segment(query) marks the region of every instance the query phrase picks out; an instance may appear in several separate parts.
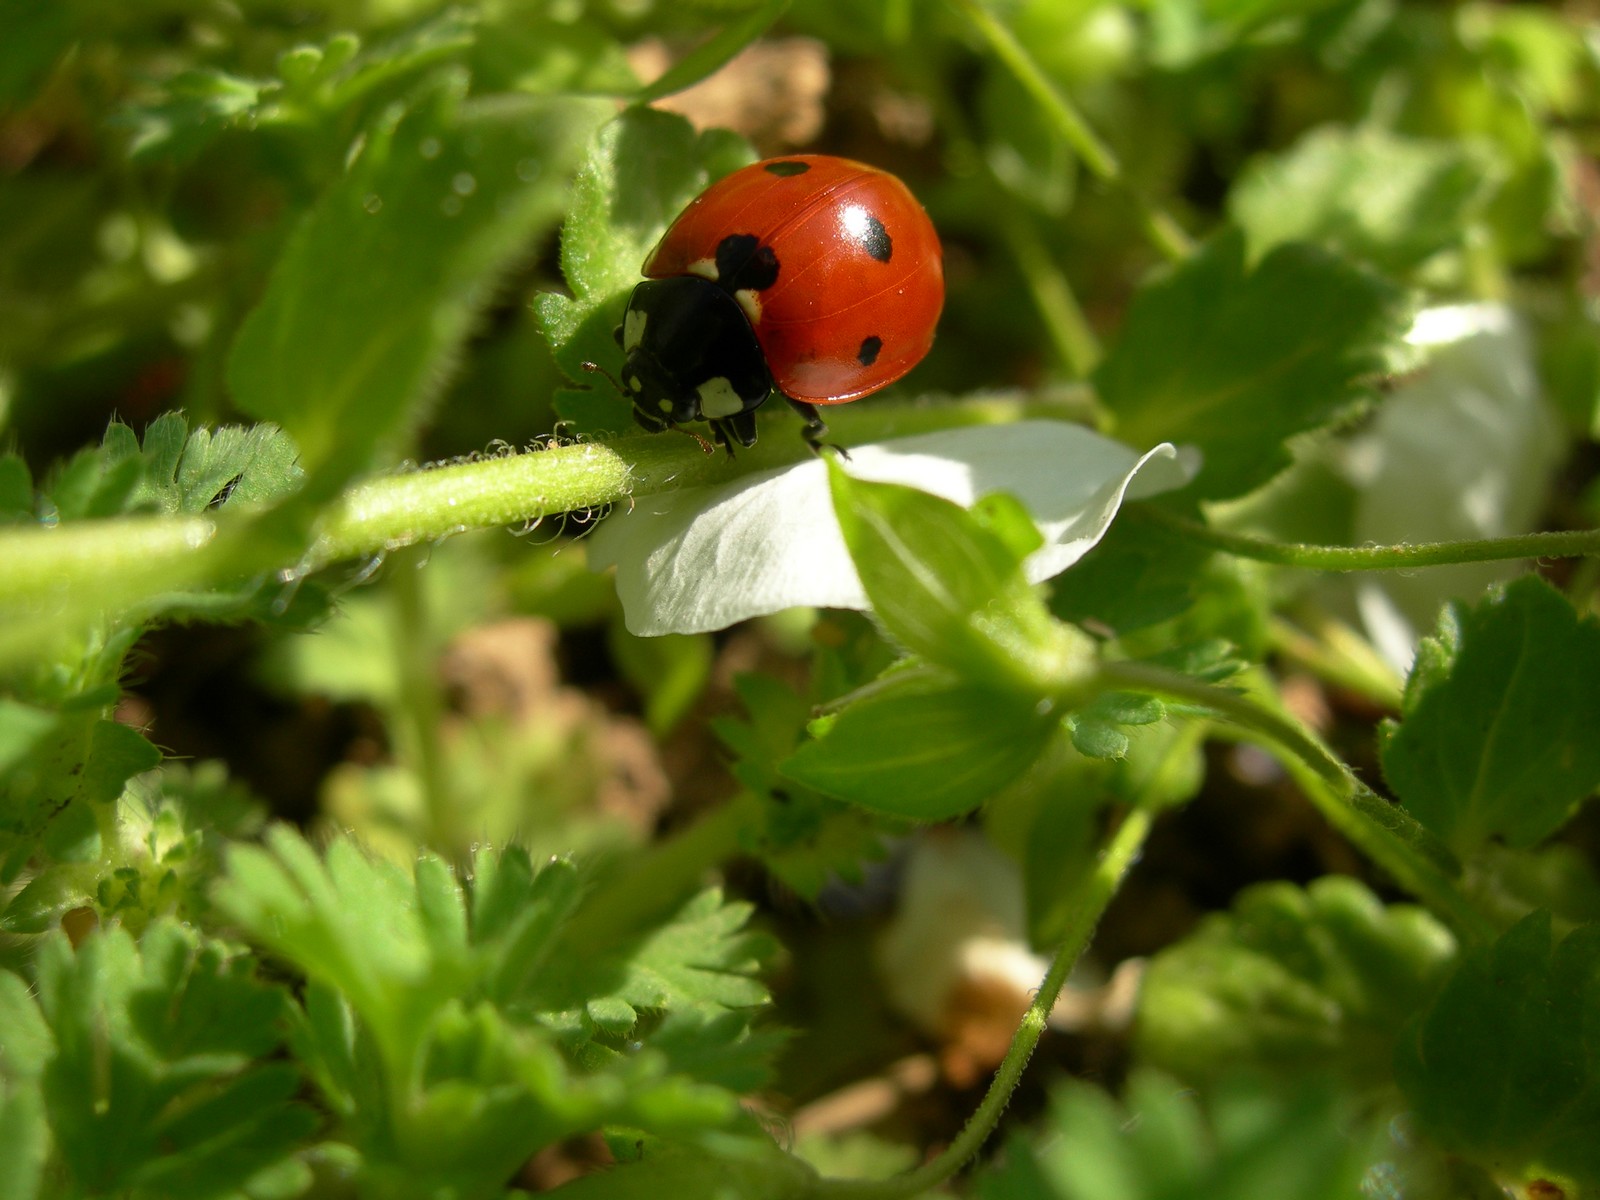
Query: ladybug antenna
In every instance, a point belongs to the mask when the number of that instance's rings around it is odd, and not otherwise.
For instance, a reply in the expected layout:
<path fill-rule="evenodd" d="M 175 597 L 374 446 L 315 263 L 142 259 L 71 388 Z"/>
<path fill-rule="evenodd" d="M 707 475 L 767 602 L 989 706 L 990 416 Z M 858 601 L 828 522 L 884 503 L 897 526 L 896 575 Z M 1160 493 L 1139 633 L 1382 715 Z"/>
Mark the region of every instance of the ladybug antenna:
<path fill-rule="evenodd" d="M 618 394 L 627 399 L 628 394 L 614 375 L 599 364 L 593 361 L 583 361 L 580 365 L 581 369 L 588 373 L 601 375 L 611 384 Z"/>

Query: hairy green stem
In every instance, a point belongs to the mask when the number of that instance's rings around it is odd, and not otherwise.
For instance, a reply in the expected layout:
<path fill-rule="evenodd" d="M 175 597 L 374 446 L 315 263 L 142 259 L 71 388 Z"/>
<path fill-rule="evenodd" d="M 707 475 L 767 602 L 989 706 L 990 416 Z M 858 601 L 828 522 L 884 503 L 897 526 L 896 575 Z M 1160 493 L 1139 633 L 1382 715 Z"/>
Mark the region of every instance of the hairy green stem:
<path fill-rule="evenodd" d="M 841 1200 L 906 1200 L 930 1190 L 955 1175 L 973 1159 L 994 1130 L 1046 1028 L 1050 1014 L 1072 968 L 1084 952 L 1102 916 L 1143 847 L 1153 823 L 1153 812 L 1137 807 L 1128 813 L 1110 840 L 1096 865 L 1079 887 L 1068 910 L 1071 915 L 1061 943 L 984 1098 L 955 1139 L 938 1157 L 903 1175 L 880 1181 L 821 1179 L 811 1192 L 815 1196 Z"/>
<path fill-rule="evenodd" d="M 749 471 L 782 465 L 808 453 L 799 438 L 775 427 L 753 450 L 709 456 L 688 436 L 646 435 L 548 448 L 373 477 L 351 486 L 322 512 L 311 531 L 271 523 L 275 514 L 222 511 L 206 515 L 129 516 L 0 529 L 0 664 L 36 659 L 43 645 L 106 620 L 139 622 L 169 609 L 172 593 L 208 590 L 274 576 L 290 581 L 336 561 L 367 558 L 477 528 L 515 527 L 570 511 L 592 509 L 675 488 L 722 483 Z M 1030 413 L 1057 413 L 1059 409 L 1004 396 L 958 405 L 881 404 L 829 415 L 839 441 L 847 445 L 959 426 L 1008 422 Z"/>
<path fill-rule="evenodd" d="M 1134 202 L 1149 241 L 1170 261 L 1181 261 L 1192 252 L 1192 243 L 1176 221 L 1133 187 L 1113 151 L 1098 136 L 1067 96 L 1053 83 L 1014 34 L 978 0 L 950 0 L 981 34 L 995 56 L 1027 91 L 1088 170 L 1099 179 L 1123 191 Z"/>
<path fill-rule="evenodd" d="M 1431 566 L 1537 558 L 1556 558 L 1600 555 L 1600 530 L 1544 532 L 1493 538 L 1370 546 L 1334 546 L 1284 542 L 1223 531 L 1152 505 L 1141 505 L 1125 514 L 1156 521 L 1192 539 L 1239 557 L 1290 567 L 1328 571 L 1402 570 Z"/>
<path fill-rule="evenodd" d="M 441 834 L 450 827 L 455 808 L 442 738 L 444 707 L 437 670 L 437 648 L 429 634 L 433 624 L 427 611 L 426 594 L 419 568 L 425 560 L 414 550 L 405 555 L 397 570 L 391 574 L 389 593 L 393 600 L 391 615 L 395 631 L 394 643 L 401 686 L 398 701 L 401 731 L 413 754 L 428 816 L 430 834 L 426 844 L 448 844 Z"/>

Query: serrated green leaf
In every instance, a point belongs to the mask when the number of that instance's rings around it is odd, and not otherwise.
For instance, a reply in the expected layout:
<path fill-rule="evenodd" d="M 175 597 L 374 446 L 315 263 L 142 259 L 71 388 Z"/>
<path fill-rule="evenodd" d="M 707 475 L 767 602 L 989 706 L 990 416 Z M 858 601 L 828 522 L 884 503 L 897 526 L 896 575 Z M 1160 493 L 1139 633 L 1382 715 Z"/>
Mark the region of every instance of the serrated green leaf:
<path fill-rule="evenodd" d="M 228 378 L 239 407 L 286 429 L 301 452 L 315 498 L 322 498 L 417 424 L 498 277 L 526 253 L 527 242 L 558 217 L 566 197 L 561 183 L 603 110 L 600 104 L 577 100 L 461 101 L 459 79 L 371 130 L 356 161 L 294 233 L 280 258 L 262 301 L 241 328 L 230 355 Z"/>
<path fill-rule="evenodd" d="M 299 836 L 280 829 L 269 834 L 270 853 L 236 846 L 216 903 L 240 925 L 311 978 L 304 1016 L 294 1021 L 294 1045 L 364 1156 L 359 1178 L 374 1192 L 405 1184 L 412 1191 L 502 1183 L 526 1157 L 559 1137 L 615 1119 L 664 1129 L 725 1124 L 739 1109 L 722 1080 L 759 1078 L 774 1049 L 770 1038 L 750 1032 L 750 1017 L 768 998 L 754 973 L 768 951 L 767 940 L 744 929 L 749 910 L 707 893 L 660 925 L 624 942 L 568 944 L 560 939 L 582 893 L 576 871 L 561 861 L 535 873 L 523 851 L 478 852 L 472 898 L 442 862 L 424 856 L 412 877 L 338 839 L 321 860 Z M 651 1027 L 635 1030 L 641 1010 L 652 1011 Z M 627 1055 L 618 1052 L 624 1036 L 639 1040 Z"/>
<path fill-rule="evenodd" d="M 872 811 L 923 821 L 947 819 L 975 809 L 1025 773 L 1048 745 L 1059 720 L 1055 713 L 1040 712 L 1036 702 L 1005 692 L 918 675 L 890 680 L 871 695 L 848 706 L 827 726 L 826 732 L 779 765 L 783 777 Z"/>
<path fill-rule="evenodd" d="M 1252 257 L 1258 257 L 1273 246 L 1292 241 L 1313 241 L 1394 274 L 1403 274 L 1442 250 L 1460 247 L 1470 222 L 1494 192 L 1500 173 L 1490 152 L 1472 143 L 1406 137 L 1374 126 L 1355 128 L 1328 126 L 1310 132 L 1290 150 L 1255 165 L 1239 179 L 1229 197 L 1229 213 L 1248 236 Z"/>
<path fill-rule="evenodd" d="M 135 160 L 159 155 L 191 156 L 229 129 L 312 128 L 330 121 L 378 88 L 458 56 L 473 47 L 474 15 L 458 7 L 425 18 L 413 28 L 363 50 L 360 37 L 350 32 L 335 33 L 322 44 L 293 46 L 277 57 L 278 78 L 253 78 L 209 67 L 187 70 L 167 80 L 156 98 L 128 106 L 116 115 L 115 122 L 132 130 L 128 152 Z"/>
<path fill-rule="evenodd" d="M 1600 723 L 1600 624 L 1581 619 L 1561 595 L 1535 576 L 1526 576 L 1473 608 L 1452 607 L 1442 618 L 1439 634 L 1426 642 L 1407 686 L 1401 723 L 1386 725 L 1380 745 L 1385 776 L 1410 813 L 1459 851 L 1468 853 L 1490 837 L 1502 837 L 1515 846 L 1530 846 L 1565 824 L 1574 806 L 1600 786 L 1600 742 L 1592 735 Z"/>
<path fill-rule="evenodd" d="M 264 100 L 280 90 L 277 81 L 252 79 L 213 68 L 196 68 L 179 73 L 167 82 L 159 99 L 127 108 L 119 116 L 120 122 L 132 130 L 127 153 L 136 158 L 160 152 L 191 155 L 218 134 L 262 109 Z"/>
<path fill-rule="evenodd" d="M 1294 435 L 1326 426 L 1347 414 L 1360 398 L 1366 380 L 1383 369 L 1403 327 L 1403 298 L 1397 288 L 1378 277 L 1304 244 L 1279 246 L 1247 270 L 1243 236 L 1226 231 L 1179 266 L 1147 283 L 1136 296 L 1120 337 L 1094 376 L 1097 388 L 1116 419 L 1116 436 L 1136 446 L 1168 441 L 1198 446 L 1206 460 L 1190 492 L 1206 500 L 1238 496 L 1267 481 L 1290 461 L 1284 443 Z"/>
<path fill-rule="evenodd" d="M 157 765 L 161 755 L 141 734 L 118 723 L 98 718 L 98 695 L 76 699 L 66 710 L 53 712 L 0 697 L 0 794 L 6 802 L 0 812 L 0 862 L 13 862 L 17 852 L 39 845 L 56 861 L 86 862 L 100 850 L 96 811 L 116 801 L 130 777 Z"/>
<path fill-rule="evenodd" d="M 1048 1121 L 1048 1135 L 1031 1143 L 1013 1136 L 999 1167 L 978 1176 L 976 1194 L 986 1200 L 1253 1200 L 1270 1195 L 1281 1200 L 1341 1200 L 1358 1194 L 1377 1139 L 1358 1125 L 1335 1092 L 1312 1086 L 1280 1096 L 1239 1081 L 1214 1090 L 1203 1108 L 1192 1091 L 1156 1071 L 1135 1073 L 1122 1104 L 1096 1086 L 1075 1081 L 1054 1089 Z"/>
<path fill-rule="evenodd" d="M 1393 1048 L 1405 1021 L 1426 1002 L 1454 954 L 1450 933 L 1422 909 L 1404 905 L 1384 906 L 1363 884 L 1345 877 L 1328 875 L 1303 890 L 1285 883 L 1255 885 L 1241 894 L 1230 913 L 1210 916 L 1195 933 L 1155 955 L 1142 986 L 1137 1026 L 1140 1051 L 1148 1062 L 1191 1080 L 1210 1080 L 1242 1068 L 1290 1077 L 1335 1071 L 1359 1088 L 1380 1087 L 1388 1077 Z"/>
<path fill-rule="evenodd" d="M 125 511 L 135 497 L 143 475 L 143 464 L 136 455 L 107 454 L 105 449 L 86 448 L 75 454 L 46 481 L 44 493 L 56 516 L 61 520 L 84 519 L 113 516 Z M 114 425 L 113 430 L 124 428 Z"/>
<path fill-rule="evenodd" d="M 876 616 L 906 649 L 977 684 L 1029 693 L 1036 699 L 1068 684 L 1091 664 L 1087 638 L 1054 622 L 1021 571 L 1022 557 L 1032 548 L 997 535 L 956 504 L 913 488 L 851 479 L 830 459 L 830 486 L 841 531 Z M 995 509 L 997 522 L 1007 513 L 1014 529 L 1014 509 Z"/>
<path fill-rule="evenodd" d="M 1512 1179 L 1557 1174 L 1584 1192 L 1600 1183 L 1600 1141 L 1594 1137 L 1600 1114 L 1600 926 L 1584 926 L 1553 945 L 1549 913 L 1535 912 L 1507 931 L 1494 945 L 1468 952 L 1427 1010 L 1412 1024 L 1396 1055 L 1395 1074 L 1422 1127 L 1450 1150 Z"/>
<path fill-rule="evenodd" d="M 760 806 L 760 824 L 753 822 L 741 838 L 741 849 L 759 858 L 769 871 L 804 898 L 814 899 L 832 878 L 859 879 L 862 863 L 883 857 L 885 830 L 882 818 L 867 814 L 858 808 L 781 778 L 778 762 L 789 757 L 802 739 L 811 707 L 800 695 L 775 678 L 751 672 L 735 678 L 735 687 L 748 713 L 748 720 L 714 719 L 711 728 L 736 757 L 730 772 L 747 788 Z"/>
<path fill-rule="evenodd" d="M 38 999 L 55 1039 L 54 1053 L 43 1070 L 44 1093 L 58 1162 L 85 1192 L 151 1188 L 176 1199 L 220 1194 L 240 1187 L 258 1171 L 283 1159 L 317 1123 L 313 1113 L 293 1102 L 299 1076 L 289 1065 L 260 1062 L 277 1046 L 285 993 L 256 981 L 250 964 L 172 922 L 152 924 L 140 945 L 115 927 L 92 933 L 75 952 L 60 933 L 41 943 Z"/>

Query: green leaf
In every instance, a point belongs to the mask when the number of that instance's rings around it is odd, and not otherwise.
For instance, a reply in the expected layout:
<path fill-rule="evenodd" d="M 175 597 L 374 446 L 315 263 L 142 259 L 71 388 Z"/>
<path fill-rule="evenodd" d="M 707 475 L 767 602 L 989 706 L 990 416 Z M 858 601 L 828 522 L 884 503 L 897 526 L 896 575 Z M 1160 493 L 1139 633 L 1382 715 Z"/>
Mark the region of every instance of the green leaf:
<path fill-rule="evenodd" d="M 733 1088 L 758 1085 L 774 1052 L 774 1038 L 750 1031 L 750 1018 L 768 999 L 754 972 L 770 950 L 768 940 L 744 929 L 749 909 L 708 892 L 653 929 L 608 943 L 563 941 L 582 892 L 577 873 L 560 861 L 535 873 L 524 851 L 479 852 L 469 890 L 435 857 L 420 858 L 412 876 L 338 839 L 321 860 L 298 835 L 277 828 L 268 834 L 269 851 L 236 846 L 216 902 L 239 925 L 309 977 L 306 1009 L 295 1024 L 294 1045 L 334 1110 L 347 1116 L 344 1136 L 361 1152 L 363 1185 L 375 1193 L 404 1185 L 409 1195 L 447 1187 L 499 1187 L 531 1153 L 566 1135 L 613 1121 L 666 1130 L 724 1125 L 739 1112 Z"/>
<path fill-rule="evenodd" d="M 1575 806 L 1600 785 L 1600 743 L 1593 735 L 1600 722 L 1600 623 L 1580 619 L 1566 599 L 1536 576 L 1525 576 L 1471 609 L 1453 605 L 1442 617 L 1438 634 L 1423 642 L 1406 688 L 1401 722 L 1386 724 L 1380 743 L 1385 776 L 1409 812 L 1460 852 L 1469 852 L 1491 837 L 1502 837 L 1515 846 L 1532 846 L 1565 823 Z"/>
<path fill-rule="evenodd" d="M 360 38 L 350 32 L 335 33 L 321 45 L 301 44 L 278 55 L 278 78 L 255 79 L 208 67 L 184 71 L 167 81 L 155 99 L 126 106 L 117 116 L 117 123 L 132 128 L 129 155 L 136 159 L 160 155 L 192 155 L 228 129 L 307 128 L 326 123 L 379 87 L 465 53 L 475 43 L 473 15 L 453 7 L 384 42 L 362 51 Z"/>
<path fill-rule="evenodd" d="M 719 1139 L 713 1151 L 693 1141 L 638 1137 L 633 1131 L 618 1131 L 617 1140 L 626 1142 L 618 1164 L 563 1185 L 548 1193 L 557 1200 L 634 1200 L 641 1195 L 669 1199 L 704 1197 L 714 1200 L 800 1200 L 819 1191 L 816 1173 L 798 1158 L 777 1146 L 766 1132 L 750 1128 L 736 1138 Z"/>
<path fill-rule="evenodd" d="M 859 881 L 862 863 L 884 857 L 885 821 L 844 802 L 780 777 L 779 763 L 791 755 L 803 738 L 812 707 L 803 697 L 773 677 L 754 673 L 737 676 L 734 683 L 749 719 L 722 718 L 711 721 L 714 733 L 736 756 L 730 772 L 760 802 L 760 824 L 753 822 L 741 837 L 741 849 L 759 858 L 765 867 L 805 899 L 814 900 L 826 884 L 836 877 Z"/>
<path fill-rule="evenodd" d="M 1059 618 L 1081 624 L 1087 621 L 1122 636 L 1189 611 L 1208 590 L 1205 568 L 1213 552 L 1195 540 L 1156 522 L 1138 518 L 1135 509 L 1111 524 L 1104 538 L 1073 568 L 1051 582 L 1050 610 Z"/>
<path fill-rule="evenodd" d="M 1426 1002 L 1454 954 L 1453 938 L 1423 909 L 1406 905 L 1385 906 L 1361 883 L 1343 876 L 1326 876 L 1303 890 L 1286 883 L 1259 884 L 1241 893 L 1230 913 L 1209 916 L 1197 931 L 1153 957 L 1143 982 L 1137 1025 L 1140 1052 L 1146 1061 L 1189 1080 L 1210 1080 L 1241 1068 L 1293 1078 L 1326 1070 L 1339 1073 L 1358 1089 L 1381 1087 L 1388 1078 L 1393 1049 L 1404 1022 Z"/>
<path fill-rule="evenodd" d="M 1029 693 L 1036 699 L 1066 686 L 1091 665 L 1092 655 L 1086 637 L 1055 622 L 1021 571 L 1022 558 L 1040 543 L 1035 529 L 1030 545 L 1001 535 L 952 502 L 906 486 L 858 481 L 847 475 L 830 459 L 830 487 L 841 530 L 876 617 L 906 649 L 977 684 Z M 1002 529 L 1016 530 L 1014 505 L 994 510 Z"/>
<path fill-rule="evenodd" d="M 620 326 L 627 295 L 640 280 L 641 265 L 672 219 L 712 180 L 750 161 L 753 156 L 744 142 L 721 130 L 698 135 L 684 118 L 643 107 L 632 107 L 601 129 L 571 188 L 571 200 L 562 229 L 561 266 L 571 297 L 547 291 L 536 298 L 534 307 L 541 328 L 563 370 L 572 378 L 588 380 L 580 365 L 586 361 L 615 366 L 620 357 L 612 332 Z M 556 395 L 556 412 L 579 432 L 598 432 L 632 427 L 631 404 L 607 385 L 569 389 Z"/>
<path fill-rule="evenodd" d="M 1473 143 L 1405 137 L 1374 126 L 1351 128 L 1328 126 L 1310 132 L 1290 150 L 1257 164 L 1239 179 L 1229 197 L 1229 213 L 1247 235 L 1252 259 L 1283 242 L 1312 241 L 1401 276 L 1443 250 L 1460 249 L 1470 224 L 1494 192 L 1500 174 L 1486 149 Z"/>
<path fill-rule="evenodd" d="M 1247 270 L 1243 236 L 1228 231 L 1212 239 L 1184 263 L 1146 284 L 1136 295 L 1121 336 L 1095 375 L 1096 387 L 1116 418 L 1116 436 L 1136 446 L 1168 441 L 1197 445 L 1206 459 L 1191 493 L 1206 500 L 1237 496 L 1267 481 L 1290 460 L 1284 444 L 1293 435 L 1327 426 L 1352 411 L 1367 379 L 1385 368 L 1387 351 L 1400 335 L 1405 314 L 1401 292 L 1381 278 L 1303 244 L 1279 246 Z"/>
<path fill-rule="evenodd" d="M 275 81 L 252 79 L 213 68 L 197 68 L 180 72 L 166 83 L 160 96 L 151 102 L 130 106 L 119 114 L 119 122 L 132 130 L 127 153 L 135 158 L 161 153 L 190 155 L 194 153 L 225 130 L 243 124 L 252 115 L 259 121 L 267 99 L 275 96 L 282 86 Z"/>
<path fill-rule="evenodd" d="M 227 377 L 238 405 L 254 416 L 281 424 L 299 448 L 313 498 L 327 497 L 349 476 L 366 467 L 381 447 L 394 446 L 416 426 L 500 276 L 528 252 L 529 242 L 556 219 L 566 198 L 562 181 L 603 110 L 596 102 L 569 100 L 462 101 L 463 80 L 454 80 L 369 130 L 356 161 L 296 230 L 282 253 L 260 305 L 242 326 L 231 353 Z"/>
<path fill-rule="evenodd" d="M 30 1200 L 37 1195 L 51 1146 L 40 1076 L 54 1049 L 50 1031 L 25 980 L 9 972 L 0 971 L 0 1200 Z"/>
<path fill-rule="evenodd" d="M 1508 930 L 1494 945 L 1468 952 L 1427 1011 L 1414 1022 L 1396 1055 L 1395 1074 L 1422 1127 L 1450 1150 L 1511 1178 L 1566 1176 L 1570 1194 L 1600 1185 L 1600 1075 L 1600 926 L 1584 926 L 1553 945 L 1549 914 L 1536 911 Z"/>
<path fill-rule="evenodd" d="M 38 845 L 59 861 L 85 862 L 99 852 L 98 814 L 117 800 L 129 778 L 160 763 L 160 752 L 136 731 L 98 716 L 103 699 L 98 693 L 76 699 L 57 712 L 0 697 L 0 794 L 6 803 L 0 809 L 0 864 L 12 863 Z"/>
<path fill-rule="evenodd" d="M 1060 720 L 1057 715 L 1014 693 L 908 672 L 887 681 L 866 698 L 853 702 L 827 724 L 825 732 L 779 765 L 783 777 L 873 811 L 923 821 L 947 819 L 975 809 L 1025 773 L 1048 745 Z"/>
<path fill-rule="evenodd" d="M 738 16 L 681 57 L 656 80 L 640 89 L 633 97 L 635 103 L 644 104 L 692 86 L 713 73 L 757 39 L 788 9 L 791 0 L 761 0 L 757 4 Z"/>
<path fill-rule="evenodd" d="M 137 942 L 115 927 L 93 933 L 74 951 L 63 934 L 52 935 L 39 946 L 39 1001 L 55 1043 L 42 1075 L 57 1163 L 88 1194 L 142 1189 L 175 1198 L 215 1196 L 241 1187 L 260 1170 L 282 1162 L 317 1123 L 314 1114 L 294 1102 L 299 1074 L 286 1063 L 261 1061 L 277 1047 L 285 993 L 254 980 L 252 964 L 172 922 L 158 922 Z"/>
<path fill-rule="evenodd" d="M 1363 1132 L 1332 1091 L 1309 1087 L 1282 1097 L 1241 1082 L 1214 1089 L 1204 1109 L 1191 1091 L 1155 1071 L 1134 1074 L 1121 1105 L 1099 1087 L 1077 1081 L 1058 1086 L 1053 1093 L 1045 1136 L 1029 1141 L 1013 1136 L 999 1167 L 979 1175 L 975 1194 L 986 1200 L 1260 1200 L 1341 1200 L 1358 1195 L 1377 1139 Z"/>

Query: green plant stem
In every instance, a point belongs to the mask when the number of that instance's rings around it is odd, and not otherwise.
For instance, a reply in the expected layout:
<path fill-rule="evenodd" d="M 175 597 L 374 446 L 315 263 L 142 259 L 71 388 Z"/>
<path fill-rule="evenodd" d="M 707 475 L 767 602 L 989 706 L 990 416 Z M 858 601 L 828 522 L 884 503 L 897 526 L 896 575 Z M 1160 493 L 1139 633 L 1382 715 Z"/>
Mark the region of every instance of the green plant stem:
<path fill-rule="evenodd" d="M 1069 99 L 1047 76 L 1012 31 L 977 0 L 950 0 L 974 26 L 993 52 L 1037 103 L 1089 171 L 1103 181 L 1123 191 L 1134 201 L 1148 239 L 1169 261 L 1181 261 L 1191 253 L 1193 244 L 1175 220 L 1132 186 L 1114 152 L 1098 136 Z"/>
<path fill-rule="evenodd" d="M 1192 539 L 1236 556 L 1284 566 L 1327 571 L 1402 570 L 1430 566 L 1536 558 L 1556 558 L 1600 555 L 1600 530 L 1544 532 L 1493 538 L 1370 546 L 1334 546 L 1284 542 L 1223 531 L 1152 505 L 1140 505 L 1136 511 L 1137 519 L 1151 519 Z"/>
<path fill-rule="evenodd" d="M 547 448 L 373 477 L 352 486 L 325 508 L 309 532 L 267 514 L 220 511 L 214 515 L 134 516 L 68 522 L 58 526 L 9 526 L 0 533 L 0 664 L 36 658 L 42 645 L 106 619 L 138 622 L 169 608 L 171 594 L 240 584 L 273 576 L 289 582 L 337 561 L 368 558 L 477 528 L 512 528 L 571 511 L 599 508 L 670 489 L 727 482 L 749 471 L 784 465 L 808 453 L 789 422 L 777 422 L 757 446 L 733 459 L 722 453 L 707 455 L 689 436 L 645 435 Z M 1062 415 L 1060 404 L 1028 403 L 1017 397 L 994 397 L 958 405 L 879 404 L 829 415 L 839 443 L 848 445 L 968 425 L 1006 423 L 1028 415 Z"/>
<path fill-rule="evenodd" d="M 1284 762 L 1322 815 L 1362 852 L 1429 907 L 1467 941 L 1484 941 L 1494 933 L 1488 920 L 1469 903 L 1452 881 L 1458 868 L 1448 850 L 1402 810 L 1384 801 L 1362 782 L 1348 766 L 1298 723 L 1240 692 L 1212 685 L 1183 674 L 1145 663 L 1117 662 L 1102 665 L 1097 683 L 1104 690 L 1131 690 L 1193 703 L 1213 711 L 1268 747 L 1287 753 Z"/>
<path fill-rule="evenodd" d="M 1100 360 L 1101 348 L 1070 286 L 1027 215 L 1013 210 L 1000 222 L 1014 262 L 1024 278 L 1056 352 L 1072 376 L 1077 379 L 1086 379 Z"/>
<path fill-rule="evenodd" d="M 982 1102 L 947 1148 L 933 1160 L 901 1176 L 879 1181 L 822 1179 L 812 1191 L 814 1196 L 852 1200 L 899 1200 L 920 1195 L 952 1177 L 974 1158 L 997 1124 L 1048 1023 L 1048 1019 L 1067 977 L 1087 946 L 1102 915 L 1140 853 L 1155 818 L 1150 810 L 1135 808 L 1127 814 L 1067 908 L 1071 916 L 1058 949 Z"/>
<path fill-rule="evenodd" d="M 411 749 L 423 791 L 430 832 L 425 845 L 450 844 L 447 835 L 455 809 L 451 788 L 451 772 L 447 769 L 441 737 L 444 709 L 437 672 L 437 648 L 431 635 L 433 624 L 427 611 L 425 590 L 420 569 L 424 560 L 415 550 L 405 555 L 391 574 L 389 593 L 393 600 L 394 643 L 401 686 L 399 699 L 400 726 Z"/>

